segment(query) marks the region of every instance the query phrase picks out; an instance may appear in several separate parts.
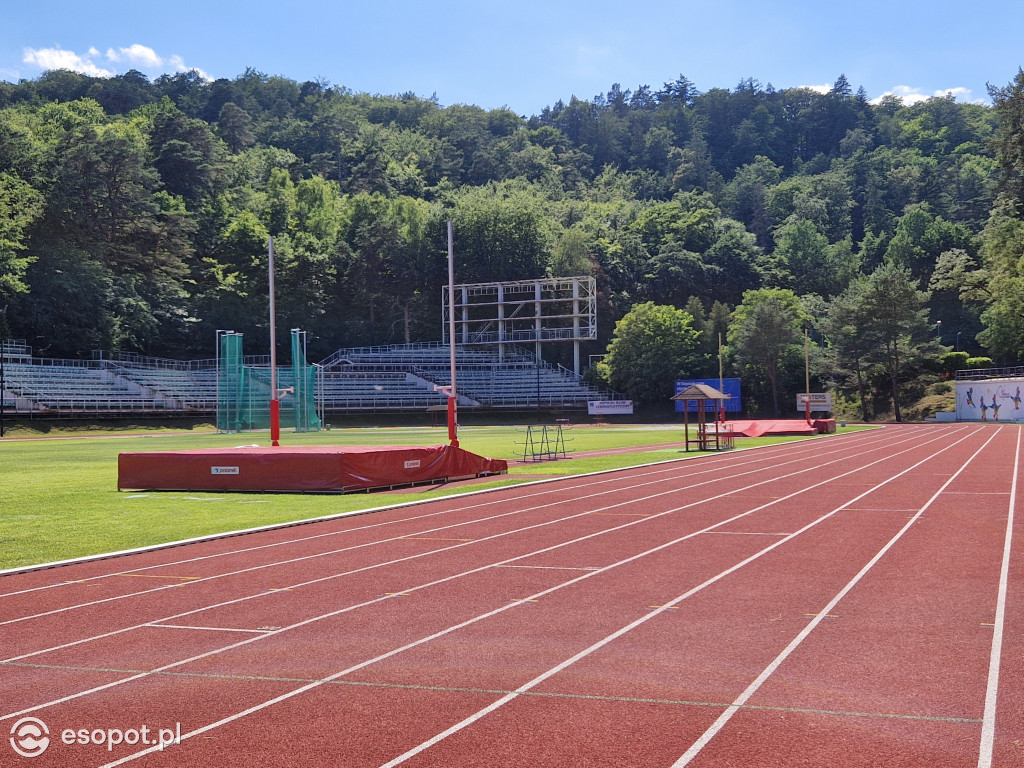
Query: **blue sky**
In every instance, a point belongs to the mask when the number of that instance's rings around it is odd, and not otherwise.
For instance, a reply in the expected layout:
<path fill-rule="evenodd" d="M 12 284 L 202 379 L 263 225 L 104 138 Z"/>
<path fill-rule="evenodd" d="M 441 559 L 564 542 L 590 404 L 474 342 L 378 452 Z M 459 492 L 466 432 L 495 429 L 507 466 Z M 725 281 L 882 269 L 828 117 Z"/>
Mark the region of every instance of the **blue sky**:
<path fill-rule="evenodd" d="M 48 68 L 67 68 L 103 76 L 136 68 L 150 76 L 192 67 L 210 78 L 234 78 L 248 67 L 300 81 L 320 78 L 358 92 L 435 94 L 442 105 L 466 103 L 490 109 L 506 106 L 523 115 L 533 115 L 560 99 L 591 98 L 617 82 L 626 90 L 646 83 L 654 89 L 684 73 L 701 90 L 732 87 L 749 76 L 776 87 L 829 86 L 843 73 L 854 87 L 863 86 L 872 100 L 893 92 L 911 101 L 952 91 L 961 101 L 986 100 L 986 84 L 1006 85 L 1024 62 L 1024 2 L 997 0 L 981 3 L 866 0 L 842 3 L 825 0 L 748 0 L 516 1 L 491 4 L 485 0 L 426 3 L 403 0 L 274 2 L 226 0 L 180 0 L 166 4 L 136 0 L 89 3 L 43 0 L 39 4 L 11 0 L 0 17 L 0 80 L 32 79 Z"/>

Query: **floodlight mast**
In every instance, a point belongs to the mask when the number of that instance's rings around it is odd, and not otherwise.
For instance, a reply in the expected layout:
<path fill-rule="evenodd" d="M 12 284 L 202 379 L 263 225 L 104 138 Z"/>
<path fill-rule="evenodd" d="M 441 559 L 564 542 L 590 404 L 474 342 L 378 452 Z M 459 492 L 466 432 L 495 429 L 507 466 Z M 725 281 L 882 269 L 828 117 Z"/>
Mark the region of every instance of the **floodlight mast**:
<path fill-rule="evenodd" d="M 270 357 L 271 380 L 270 423 L 271 440 L 272 446 L 279 446 L 280 432 L 280 405 L 277 384 L 276 343 L 275 270 L 274 261 L 273 238 L 270 236 L 268 244 L 269 298 Z"/>

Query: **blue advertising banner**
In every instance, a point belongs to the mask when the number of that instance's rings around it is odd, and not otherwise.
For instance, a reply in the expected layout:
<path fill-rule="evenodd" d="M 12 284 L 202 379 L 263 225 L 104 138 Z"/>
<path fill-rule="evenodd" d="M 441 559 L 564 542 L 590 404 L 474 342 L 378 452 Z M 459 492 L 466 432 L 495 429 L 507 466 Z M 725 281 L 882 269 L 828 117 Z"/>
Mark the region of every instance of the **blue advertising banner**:
<path fill-rule="evenodd" d="M 740 378 L 726 378 L 721 381 L 722 386 L 721 391 L 727 395 L 731 395 L 730 399 L 724 401 L 724 406 L 726 413 L 742 413 L 741 398 Z M 676 380 L 675 384 L 675 395 L 694 384 L 704 384 L 719 390 L 719 378 L 709 379 Z M 676 412 L 682 413 L 684 404 L 681 400 L 674 403 Z M 688 406 L 691 413 L 696 413 L 698 406 L 698 402 L 689 402 Z M 710 412 L 715 409 L 716 403 L 708 402 L 705 409 Z"/>

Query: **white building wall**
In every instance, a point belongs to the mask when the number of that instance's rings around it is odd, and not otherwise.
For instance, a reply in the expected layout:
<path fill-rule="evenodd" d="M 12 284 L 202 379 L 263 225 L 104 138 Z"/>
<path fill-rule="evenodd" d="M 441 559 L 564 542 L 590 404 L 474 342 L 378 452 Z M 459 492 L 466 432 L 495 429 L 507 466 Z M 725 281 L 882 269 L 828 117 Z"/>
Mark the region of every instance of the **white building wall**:
<path fill-rule="evenodd" d="M 1024 422 L 1024 404 L 1022 400 L 1024 389 L 1024 378 L 1009 378 L 972 381 L 959 381 L 955 382 L 957 421 L 1014 422 Z"/>

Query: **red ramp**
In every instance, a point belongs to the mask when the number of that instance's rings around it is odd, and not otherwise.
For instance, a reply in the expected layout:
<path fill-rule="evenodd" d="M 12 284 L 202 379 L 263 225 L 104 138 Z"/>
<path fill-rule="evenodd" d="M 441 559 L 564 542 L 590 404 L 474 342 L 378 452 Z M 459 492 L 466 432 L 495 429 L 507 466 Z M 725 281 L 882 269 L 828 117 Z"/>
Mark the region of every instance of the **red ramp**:
<path fill-rule="evenodd" d="M 151 452 L 124 452 L 118 456 L 118 489 L 214 491 L 249 491 L 340 492 L 425 483 L 503 473 L 507 471 L 506 460 L 486 458 L 450 445 L 423 447 L 394 446 L 374 447 L 341 447 L 323 446 L 267 447 L 248 446 L 233 448 Z"/>

